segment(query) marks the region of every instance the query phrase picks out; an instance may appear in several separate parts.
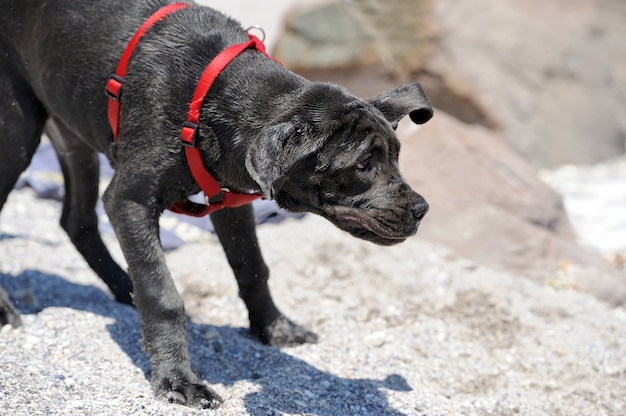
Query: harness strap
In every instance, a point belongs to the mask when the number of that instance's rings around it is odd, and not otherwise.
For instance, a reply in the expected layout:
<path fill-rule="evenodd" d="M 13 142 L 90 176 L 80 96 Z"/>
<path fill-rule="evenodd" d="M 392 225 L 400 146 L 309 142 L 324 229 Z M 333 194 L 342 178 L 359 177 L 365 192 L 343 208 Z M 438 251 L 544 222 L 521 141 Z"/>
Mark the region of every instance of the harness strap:
<path fill-rule="evenodd" d="M 214 82 L 222 71 L 238 56 L 246 50 L 251 48 L 260 52 L 269 58 L 274 59 L 266 53 L 264 43 L 254 35 L 248 34 L 249 41 L 231 46 L 225 49 L 212 60 L 205 69 L 198 83 L 189 107 L 187 119 L 182 125 L 180 134 L 181 142 L 184 147 L 188 165 L 194 179 L 206 196 L 206 204 L 198 204 L 187 199 L 177 203 L 170 208 L 172 212 L 201 217 L 223 208 L 232 208 L 245 205 L 263 197 L 261 193 L 238 193 L 222 188 L 212 175 L 208 172 L 204 166 L 200 149 L 197 145 L 197 140 L 199 136 L 200 110 L 204 100 Z M 187 4 L 178 3 L 166 6 L 156 12 L 142 25 L 132 38 L 122 56 L 115 73 L 108 79 L 105 90 L 109 98 L 108 117 L 113 132 L 115 144 L 119 134 L 119 117 L 123 78 L 126 74 L 126 67 L 134 49 L 147 30 L 173 12 L 191 6 Z"/>
<path fill-rule="evenodd" d="M 212 197 L 223 193 L 223 199 L 216 203 L 208 203 L 203 211 L 198 205 L 192 208 L 190 213 L 189 205 L 190 201 L 185 201 L 175 205 L 174 209 L 186 212 L 190 215 L 199 216 L 205 215 L 225 207 L 236 207 L 245 205 L 263 197 L 262 194 L 237 193 L 222 189 L 220 185 L 204 167 L 200 150 L 196 143 L 200 121 L 200 109 L 205 98 L 214 82 L 222 71 L 238 56 L 246 50 L 250 48 L 257 50 L 272 59 L 266 52 L 264 44 L 255 36 L 248 33 L 249 41 L 228 47 L 215 57 L 205 69 L 198 83 L 189 107 L 187 121 L 182 124 L 180 136 L 184 147 L 187 159 L 192 175 L 207 197 L 207 201 Z"/>
<path fill-rule="evenodd" d="M 115 73 L 110 76 L 106 83 L 105 92 L 109 98 L 108 109 L 108 117 L 111 128 L 113 132 L 114 142 L 116 142 L 119 134 L 119 119 L 122 91 L 123 78 L 125 77 L 128 63 L 137 45 L 141 39 L 150 28 L 163 19 L 174 12 L 191 6 L 190 4 L 180 3 L 175 3 L 163 7 L 149 17 L 135 33 L 129 42 L 121 57 L 117 67 Z"/>

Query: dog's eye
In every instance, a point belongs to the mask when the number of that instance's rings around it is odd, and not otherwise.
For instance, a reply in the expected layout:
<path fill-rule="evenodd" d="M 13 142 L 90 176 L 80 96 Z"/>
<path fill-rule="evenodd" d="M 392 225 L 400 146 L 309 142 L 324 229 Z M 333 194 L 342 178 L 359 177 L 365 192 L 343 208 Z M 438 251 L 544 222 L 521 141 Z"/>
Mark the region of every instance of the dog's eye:
<path fill-rule="evenodd" d="M 371 158 L 368 157 L 368 158 L 356 164 L 356 169 L 361 172 L 367 172 L 371 171 L 373 167 L 371 162 Z"/>

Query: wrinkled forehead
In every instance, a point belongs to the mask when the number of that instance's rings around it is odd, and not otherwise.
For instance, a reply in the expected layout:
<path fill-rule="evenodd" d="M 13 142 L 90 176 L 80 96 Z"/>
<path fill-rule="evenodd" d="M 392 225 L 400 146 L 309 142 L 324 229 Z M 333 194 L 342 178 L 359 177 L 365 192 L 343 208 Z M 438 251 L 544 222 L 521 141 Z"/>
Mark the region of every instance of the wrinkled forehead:
<path fill-rule="evenodd" d="M 353 164 L 361 156 L 370 152 L 377 151 L 388 155 L 390 159 L 397 158 L 400 146 L 399 140 L 390 124 L 377 109 L 364 102 L 360 105 L 352 107 L 343 115 L 326 141 L 322 154 L 331 156 L 330 164 L 336 167 Z"/>
<path fill-rule="evenodd" d="M 346 107 L 346 110 L 339 119 L 340 121 L 335 130 L 331 136 L 330 141 L 338 142 L 341 145 L 353 147 L 358 146 L 362 146 L 365 141 L 372 136 L 380 137 L 389 147 L 395 147 L 399 145 L 398 139 L 391 125 L 385 118 L 380 111 L 368 103 L 361 101 Z"/>

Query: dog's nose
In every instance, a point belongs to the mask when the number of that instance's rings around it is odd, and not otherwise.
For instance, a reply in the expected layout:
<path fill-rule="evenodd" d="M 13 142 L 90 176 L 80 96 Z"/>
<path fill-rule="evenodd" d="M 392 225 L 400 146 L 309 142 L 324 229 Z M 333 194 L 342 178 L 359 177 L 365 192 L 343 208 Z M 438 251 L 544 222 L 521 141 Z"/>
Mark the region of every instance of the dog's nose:
<path fill-rule="evenodd" d="M 427 213 L 429 209 L 429 205 L 428 204 L 425 200 L 421 199 L 420 201 L 415 204 L 412 208 L 412 213 L 415 218 L 417 222 L 421 222 L 421 221 Z"/>

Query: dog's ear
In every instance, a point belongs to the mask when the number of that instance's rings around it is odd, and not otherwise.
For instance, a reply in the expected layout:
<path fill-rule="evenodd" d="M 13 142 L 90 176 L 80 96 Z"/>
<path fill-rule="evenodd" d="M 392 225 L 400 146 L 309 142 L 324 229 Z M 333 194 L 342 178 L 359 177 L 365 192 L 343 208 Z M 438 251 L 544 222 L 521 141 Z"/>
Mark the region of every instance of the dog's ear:
<path fill-rule="evenodd" d="M 269 127 L 254 139 L 246 155 L 245 164 L 248 172 L 252 178 L 259 186 L 266 199 L 274 199 L 289 178 L 290 171 L 298 162 L 306 159 L 319 150 L 323 145 L 328 135 L 320 134 L 315 134 L 312 126 L 295 115 L 292 120 Z"/>
<path fill-rule="evenodd" d="M 417 124 L 421 124 L 425 123 L 433 117 L 433 110 L 428 101 L 420 84 L 418 83 L 404 85 L 383 93 L 376 97 L 369 100 L 369 103 L 376 107 L 380 111 L 391 124 L 395 130 L 400 120 L 408 114 L 413 122 Z"/>
<path fill-rule="evenodd" d="M 270 127 L 253 141 L 247 152 L 245 162 L 247 170 L 251 177 L 260 187 L 263 194 L 266 199 L 273 199 L 276 194 L 284 182 L 285 172 L 281 160 L 284 149 L 289 137 L 293 134 L 295 129 L 292 123 L 286 122 Z"/>
<path fill-rule="evenodd" d="M 322 145 L 324 141 L 324 136 L 318 137 L 314 134 L 310 125 L 302 121 L 298 117 L 294 117 L 291 121 L 278 124 L 270 127 L 263 131 L 252 143 L 248 150 L 245 162 L 248 173 L 259 186 L 266 199 L 274 199 L 289 177 L 289 173 L 296 163 L 316 152 Z"/>

